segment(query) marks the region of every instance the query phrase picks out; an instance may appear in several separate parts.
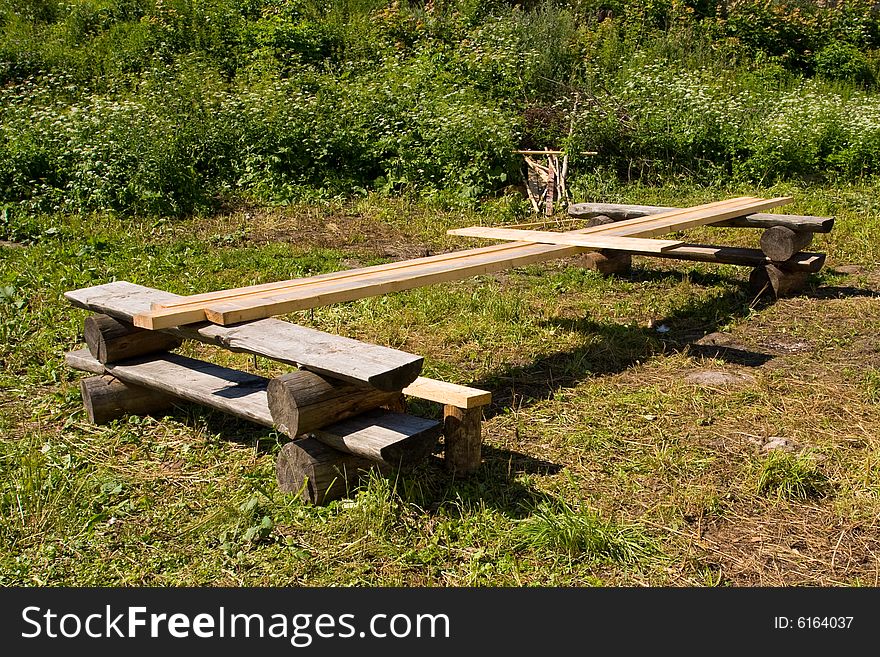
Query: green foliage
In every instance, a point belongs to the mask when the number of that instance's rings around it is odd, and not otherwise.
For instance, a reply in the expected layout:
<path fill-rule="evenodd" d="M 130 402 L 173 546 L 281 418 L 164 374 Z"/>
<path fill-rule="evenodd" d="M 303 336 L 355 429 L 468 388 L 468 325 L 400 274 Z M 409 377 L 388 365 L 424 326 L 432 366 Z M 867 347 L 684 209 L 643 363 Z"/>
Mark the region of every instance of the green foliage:
<path fill-rule="evenodd" d="M 828 477 L 821 471 L 813 457 L 807 453 L 794 455 L 780 450 L 773 450 L 761 464 L 757 480 L 757 493 L 765 495 L 776 495 L 779 499 L 792 500 L 820 499 L 830 493 L 831 487 Z"/>
<path fill-rule="evenodd" d="M 849 81 L 864 85 L 874 83 L 874 76 L 868 59 L 864 53 L 853 44 L 842 42 L 834 42 L 824 47 L 816 54 L 815 61 L 816 72 L 827 79 Z"/>
<path fill-rule="evenodd" d="M 589 510 L 576 511 L 562 501 L 555 504 L 541 503 L 531 516 L 518 525 L 518 535 L 523 544 L 536 549 L 560 550 L 574 557 L 580 557 L 590 560 L 624 563 L 635 563 L 656 552 L 656 548 L 642 530 L 634 526 L 621 526 L 601 518 Z"/>
<path fill-rule="evenodd" d="M 661 0 L 410 3 L 350 0 L 320 3 L 309 0 L 81 0 L 68 4 L 46 0 L 18 3 L 7 0 L 0 5 L 0 203 L 34 212 L 113 210 L 132 215 L 183 215 L 208 210 L 227 200 L 249 198 L 281 203 L 378 191 L 388 194 L 411 193 L 446 204 L 473 203 L 519 180 L 515 148 L 552 146 L 572 150 L 572 185 L 587 165 L 597 164 L 621 178 L 653 181 L 671 175 L 710 183 L 728 179 L 768 183 L 779 179 L 828 177 L 849 180 L 877 172 L 880 153 L 873 88 L 880 35 L 879 15 L 860 0 L 840 9 L 786 1 Z M 586 150 L 599 150 L 598 159 L 577 159 Z"/>

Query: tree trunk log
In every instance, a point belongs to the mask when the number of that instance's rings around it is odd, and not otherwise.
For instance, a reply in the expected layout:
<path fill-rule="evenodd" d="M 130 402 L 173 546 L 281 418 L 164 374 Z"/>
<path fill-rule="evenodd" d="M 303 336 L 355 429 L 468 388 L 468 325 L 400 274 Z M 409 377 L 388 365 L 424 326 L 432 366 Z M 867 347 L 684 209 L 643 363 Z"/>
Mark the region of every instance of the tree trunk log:
<path fill-rule="evenodd" d="M 481 434 L 482 408 L 463 409 L 447 404 L 444 408 L 444 449 L 446 469 L 460 475 L 466 475 L 478 471 L 481 461 L 481 446 L 482 438 Z"/>
<path fill-rule="evenodd" d="M 173 350 L 181 345 L 182 340 L 169 334 L 141 329 L 103 314 L 96 314 L 86 318 L 84 325 L 84 339 L 92 355 L 101 363 L 111 363 L 148 354 Z"/>
<path fill-rule="evenodd" d="M 88 419 L 95 424 L 104 424 L 128 414 L 143 415 L 165 411 L 173 405 L 174 398 L 164 393 L 124 382 L 110 375 L 83 378 L 80 382 L 80 389 Z"/>
<path fill-rule="evenodd" d="M 804 232 L 798 232 L 783 226 L 774 226 L 765 230 L 761 237 L 760 243 L 762 251 L 773 261 L 782 262 L 789 260 L 812 242 L 812 233 Z"/>
<path fill-rule="evenodd" d="M 775 297 L 780 298 L 794 295 L 800 292 L 806 287 L 808 280 L 808 273 L 801 271 L 788 271 L 774 264 L 770 264 L 754 268 L 749 276 L 749 285 L 755 294 L 759 294 L 763 291 L 771 291 Z"/>
<path fill-rule="evenodd" d="M 384 405 L 393 404 L 399 399 L 399 392 L 383 392 L 371 387 L 360 386 L 324 377 L 301 369 L 271 380 L 268 385 L 268 405 L 274 422 L 277 428 L 291 437 L 295 437 Z"/>
<path fill-rule="evenodd" d="M 276 476 L 279 489 L 284 492 L 299 494 L 303 501 L 319 505 L 348 495 L 357 484 L 360 477 L 376 467 L 374 463 L 366 459 L 338 451 L 314 438 L 307 437 L 290 442 L 283 446 L 276 459 Z"/>

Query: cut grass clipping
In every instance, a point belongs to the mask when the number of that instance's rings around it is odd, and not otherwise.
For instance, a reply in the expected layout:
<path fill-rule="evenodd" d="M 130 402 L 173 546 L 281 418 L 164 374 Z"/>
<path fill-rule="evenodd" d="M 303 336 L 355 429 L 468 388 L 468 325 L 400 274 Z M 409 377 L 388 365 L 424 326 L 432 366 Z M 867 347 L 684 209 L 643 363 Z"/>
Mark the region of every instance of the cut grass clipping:
<path fill-rule="evenodd" d="M 520 523 L 517 530 L 522 545 L 537 549 L 550 549 L 564 551 L 571 556 L 599 562 L 634 563 L 657 552 L 656 544 L 641 529 L 634 525 L 620 526 L 611 521 L 602 519 L 591 510 L 575 510 L 563 502 L 542 502 L 531 516 Z"/>
<path fill-rule="evenodd" d="M 820 499 L 831 493 L 831 485 L 826 475 L 821 471 L 810 453 L 804 453 L 796 455 L 778 451 L 772 451 L 761 466 L 757 484 L 757 493 L 765 495 L 776 495 L 779 499 L 798 500 Z"/>

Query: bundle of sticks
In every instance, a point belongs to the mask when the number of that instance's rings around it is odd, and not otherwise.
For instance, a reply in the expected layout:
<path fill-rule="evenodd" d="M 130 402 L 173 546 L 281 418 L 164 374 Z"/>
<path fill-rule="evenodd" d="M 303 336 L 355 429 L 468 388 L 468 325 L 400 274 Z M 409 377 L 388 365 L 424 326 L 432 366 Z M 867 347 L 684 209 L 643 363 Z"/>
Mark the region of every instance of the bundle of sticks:
<path fill-rule="evenodd" d="M 562 151 L 545 150 L 520 150 L 515 152 L 524 156 L 527 169 L 526 178 L 526 188 L 528 197 L 534 211 L 549 216 L 553 214 L 557 201 L 566 203 L 568 199 L 568 191 L 565 183 L 568 167 L 568 155 Z M 540 156 L 545 161 L 539 162 L 535 157 Z M 562 156 L 561 166 L 558 157 Z"/>

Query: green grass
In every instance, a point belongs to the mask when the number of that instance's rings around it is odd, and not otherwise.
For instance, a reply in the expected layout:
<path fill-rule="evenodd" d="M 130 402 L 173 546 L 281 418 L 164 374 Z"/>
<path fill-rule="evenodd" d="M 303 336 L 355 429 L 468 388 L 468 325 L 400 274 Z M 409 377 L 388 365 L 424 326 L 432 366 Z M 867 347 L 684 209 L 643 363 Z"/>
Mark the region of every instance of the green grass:
<path fill-rule="evenodd" d="M 857 185 L 787 189 L 612 186 L 608 199 L 685 205 L 738 193 L 795 193 L 794 213 L 838 215 L 833 233 L 817 236 L 811 249 L 828 252 L 828 265 L 801 297 L 756 304 L 744 285 L 747 272 L 737 267 L 637 259 L 631 276 L 605 279 L 567 260 L 295 314 L 292 321 L 422 354 L 427 375 L 491 389 L 494 401 L 484 417 L 484 466 L 472 479 L 450 477 L 437 456 L 412 471 L 365 481 L 344 500 L 315 508 L 277 490 L 273 461 L 285 438 L 277 433 L 183 403 L 160 418 L 124 418 L 104 427 L 87 424 L 79 399 L 78 375 L 63 366 L 63 352 L 80 346 L 84 313 L 66 304 L 63 291 L 119 278 L 185 293 L 314 273 L 467 246 L 470 242 L 444 235 L 448 227 L 497 222 L 496 200 L 476 212 L 377 196 L 275 209 L 248 206 L 221 214 L 172 221 L 104 215 L 11 215 L 10 230 L 22 237 L 18 245 L 0 245 L 0 362 L 0 512 L 0 581 L 5 585 L 407 585 L 422 586 L 843 584 L 872 579 L 870 522 L 880 509 L 877 385 L 878 253 L 870 234 L 878 228 L 877 183 L 866 181 Z M 188 343 L 185 353 L 270 376 L 284 370 L 278 363 Z M 728 332 L 741 350 L 765 356 L 745 365 L 732 354 L 695 352 L 687 343 L 712 330 Z M 735 388 L 696 388 L 683 379 L 697 368 L 749 373 L 754 381 Z M 697 229 L 698 241 L 755 245 L 755 230 Z M 770 436 L 786 436 L 797 450 L 791 455 L 763 455 L 759 448 Z M 793 544 L 799 552 L 774 566 L 753 558 L 757 549 L 787 550 Z M 842 527 L 851 527 L 838 547 L 853 557 L 832 565 L 826 541 L 838 541 Z M 438 418 L 438 406 L 420 401 L 411 412 Z M 860 267 L 854 274 L 833 273 L 843 263 Z M 665 335 L 649 327 L 651 321 L 671 327 Z"/>

